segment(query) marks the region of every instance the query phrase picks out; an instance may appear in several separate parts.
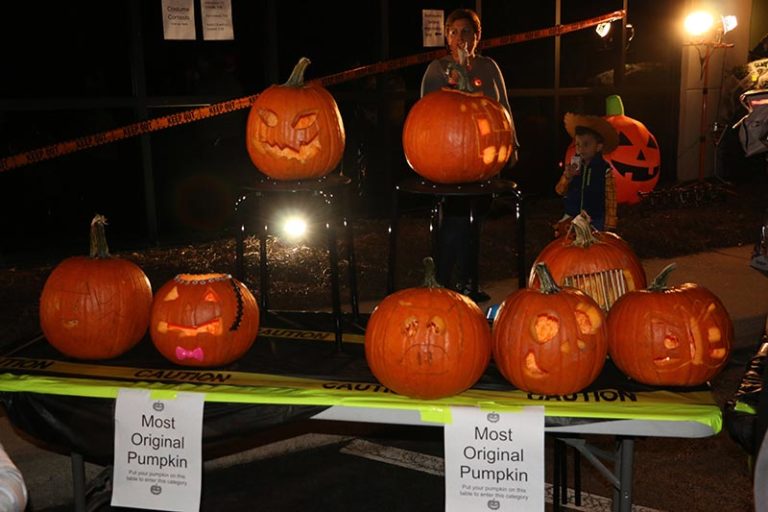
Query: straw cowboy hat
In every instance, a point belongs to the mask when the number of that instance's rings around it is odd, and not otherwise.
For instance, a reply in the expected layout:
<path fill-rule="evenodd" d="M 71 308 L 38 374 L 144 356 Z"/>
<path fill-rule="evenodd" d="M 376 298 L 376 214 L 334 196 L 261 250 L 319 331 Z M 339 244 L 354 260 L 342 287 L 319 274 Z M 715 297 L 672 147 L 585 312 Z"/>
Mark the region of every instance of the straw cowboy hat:
<path fill-rule="evenodd" d="M 600 134 L 603 139 L 603 153 L 611 153 L 618 145 L 619 138 L 617 132 L 608 121 L 601 117 L 592 115 L 581 115 L 569 112 L 564 115 L 564 121 L 565 129 L 572 138 L 575 136 L 575 131 L 577 126 L 582 126 L 590 129 Z"/>

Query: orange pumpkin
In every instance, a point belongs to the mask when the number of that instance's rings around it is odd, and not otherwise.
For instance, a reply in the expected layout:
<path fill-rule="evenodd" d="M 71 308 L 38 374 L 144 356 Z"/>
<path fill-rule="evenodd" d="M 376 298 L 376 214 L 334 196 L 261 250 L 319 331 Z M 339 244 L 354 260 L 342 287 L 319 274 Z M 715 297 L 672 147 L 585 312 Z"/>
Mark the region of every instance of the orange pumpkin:
<path fill-rule="evenodd" d="M 80 359 L 107 359 L 119 356 L 135 346 L 146 333 L 152 304 L 152 292 L 149 280 L 140 267 L 125 259 L 110 256 L 105 235 L 106 217 L 97 214 L 91 221 L 90 236 L 90 257 L 76 256 L 65 259 L 56 266 L 46 280 L 40 297 L 39 313 L 41 329 L 49 343 L 65 355 Z"/>
<path fill-rule="evenodd" d="M 180 274 L 160 288 L 156 294 L 152 306 L 150 324 L 150 334 L 155 347 L 166 359 L 184 366 L 219 366 L 235 361 L 247 352 L 255 341 L 259 326 L 259 309 L 254 296 L 242 283 L 229 274 Z"/>
<path fill-rule="evenodd" d="M 310 62 L 308 58 L 300 58 L 286 84 L 270 86 L 257 97 L 250 109 L 246 127 L 246 147 L 252 162 L 263 173 L 276 180 L 291 180 L 316 179 L 327 175 L 337 167 L 343 155 L 345 144 L 345 133 L 342 118 L 333 96 L 318 83 L 304 84 L 304 73 Z"/>
<path fill-rule="evenodd" d="M 608 316 L 609 353 L 616 366 L 628 376 L 644 384 L 666 386 L 693 386 L 703 384 L 719 373 L 727 362 L 733 340 L 733 326 L 731 318 L 719 298 L 706 288 L 690 283 L 670 287 L 666 284 L 668 276 L 675 266 L 671 264 L 662 271 L 647 290 L 637 290 L 626 294 L 615 303 Z"/>
<path fill-rule="evenodd" d="M 529 277 L 529 286 L 539 286 L 535 265 L 540 262 L 546 263 L 548 268 L 558 285 L 578 288 L 590 295 L 606 312 L 623 293 L 646 287 L 646 276 L 643 266 L 630 246 L 616 234 L 606 232 L 594 231 L 589 224 L 589 220 L 583 213 L 574 218 L 569 233 L 548 243 L 537 257 Z"/>
<path fill-rule="evenodd" d="M 511 156 L 514 136 L 510 115 L 500 103 L 478 92 L 472 92 L 464 67 L 456 66 L 460 76 L 458 89 L 445 88 L 427 94 L 414 104 L 406 118 L 403 130 L 403 148 L 408 165 L 418 174 L 429 181 L 444 184 L 467 183 L 487 180 L 500 172 Z"/>
<path fill-rule="evenodd" d="M 541 283 L 541 289 L 524 288 L 511 293 L 502 304 L 492 329 L 492 348 L 495 364 L 504 377 L 519 389 L 529 392 L 544 394 L 565 394 L 576 393 L 591 384 L 601 372 L 607 356 L 608 345 L 605 315 L 596 302 L 580 290 L 573 288 L 561 288 L 557 286 L 544 263 L 538 263 L 534 269 Z"/>
<path fill-rule="evenodd" d="M 606 161 L 611 165 L 616 191 L 616 199 L 618 204 L 634 204 L 640 202 L 640 193 L 646 193 L 652 191 L 657 185 L 660 175 L 660 151 L 656 138 L 643 123 L 624 114 L 624 108 L 619 96 L 610 96 L 606 101 L 606 120 L 612 125 L 619 135 L 619 145 L 611 152 L 603 155 Z M 572 141 L 566 150 L 564 162 L 570 162 L 571 158 L 575 153 L 575 148 Z"/>
<path fill-rule="evenodd" d="M 482 312 L 476 304 L 465 296 L 439 286 L 434 277 L 434 264 L 431 258 L 425 258 L 426 270 L 425 286 L 401 290 L 388 296 L 379 303 L 370 316 L 365 332 L 365 356 L 372 373 L 385 386 L 400 394 L 415 398 L 435 399 L 459 394 L 474 385 L 484 372 L 490 360 L 490 328 Z"/>

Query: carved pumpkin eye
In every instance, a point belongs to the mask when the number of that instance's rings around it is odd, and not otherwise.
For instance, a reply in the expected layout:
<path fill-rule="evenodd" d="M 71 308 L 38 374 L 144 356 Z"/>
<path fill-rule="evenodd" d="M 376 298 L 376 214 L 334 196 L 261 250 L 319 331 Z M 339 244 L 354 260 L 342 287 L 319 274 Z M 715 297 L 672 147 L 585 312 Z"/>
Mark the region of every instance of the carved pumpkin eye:
<path fill-rule="evenodd" d="M 214 292 L 209 290 L 204 296 L 204 301 L 209 302 L 218 302 L 218 298 Z"/>
<path fill-rule="evenodd" d="M 278 122 L 278 116 L 273 111 L 266 109 L 258 109 L 258 114 L 261 119 L 267 126 L 272 127 L 277 126 Z"/>
<path fill-rule="evenodd" d="M 295 119 L 293 123 L 293 127 L 298 130 L 307 128 L 311 126 L 316 123 L 317 117 L 317 113 L 315 110 L 314 112 L 306 113 L 299 114 Z"/>
<path fill-rule="evenodd" d="M 539 343 L 545 343 L 557 336 L 559 329 L 559 320 L 555 315 L 545 314 L 541 314 L 536 317 L 534 324 L 535 340 Z"/>
<path fill-rule="evenodd" d="M 178 287 L 174 285 L 164 297 L 163 300 L 167 302 L 177 300 L 179 297 Z"/>

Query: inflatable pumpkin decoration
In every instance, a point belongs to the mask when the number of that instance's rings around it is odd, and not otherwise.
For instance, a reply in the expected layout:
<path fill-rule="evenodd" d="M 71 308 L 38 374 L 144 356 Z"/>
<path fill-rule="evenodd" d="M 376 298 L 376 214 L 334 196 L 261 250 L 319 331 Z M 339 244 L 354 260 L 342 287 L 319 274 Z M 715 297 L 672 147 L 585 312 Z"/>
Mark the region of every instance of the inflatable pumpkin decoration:
<path fill-rule="evenodd" d="M 498 174 L 510 159 L 513 150 L 514 130 L 510 115 L 500 103 L 478 92 L 473 92 L 466 69 L 461 66 L 450 64 L 449 68 L 458 70 L 459 78 L 457 89 L 445 88 L 427 94 L 414 104 L 406 118 L 403 130 L 403 148 L 408 165 L 418 174 L 429 181 L 444 184 L 452 184 L 484 181 Z"/>
<path fill-rule="evenodd" d="M 283 181 L 321 178 L 335 169 L 343 156 L 345 144 L 345 133 L 342 118 L 333 96 L 318 83 L 304 84 L 304 72 L 310 63 L 309 59 L 301 57 L 286 84 L 270 86 L 257 97 L 250 109 L 246 127 L 246 146 L 251 160 L 258 169 L 271 178 Z"/>
<path fill-rule="evenodd" d="M 424 286 L 400 290 L 384 298 L 373 311 L 367 324 L 365 335 L 365 356 L 370 369 L 379 382 L 397 393 L 415 398 L 434 399 L 452 396 L 468 389 L 481 377 L 490 361 L 491 351 L 490 327 L 481 310 L 471 299 L 454 291 L 441 287 L 434 278 L 434 261 L 425 257 L 426 276 Z"/>
<path fill-rule="evenodd" d="M 605 119 L 612 125 L 619 135 L 619 145 L 611 152 L 603 155 L 606 161 L 611 165 L 616 191 L 616 199 L 618 204 L 632 204 L 640 202 L 640 193 L 646 193 L 652 191 L 657 185 L 660 175 L 660 150 L 656 139 L 643 123 L 624 114 L 624 106 L 619 96 L 615 95 L 606 98 L 606 114 Z M 564 162 L 569 162 L 576 151 L 572 142 L 566 150 Z"/>
<path fill-rule="evenodd" d="M 41 329 L 49 343 L 65 355 L 75 358 L 93 360 L 113 358 L 123 354 L 138 343 L 147 331 L 152 301 L 152 292 L 149 280 L 140 267 L 130 261 L 110 255 L 105 235 L 106 217 L 97 214 L 91 221 L 90 234 L 90 256 L 76 256 L 65 259 L 55 267 L 45 282 L 40 299 L 39 313 Z"/>
<path fill-rule="evenodd" d="M 246 353 L 255 341 L 259 326 L 259 309 L 254 297 L 244 284 L 227 274 L 179 274 L 158 290 L 153 301 L 150 322 L 150 335 L 157 350 L 167 359 L 179 365 L 204 367 L 224 365 L 234 361 Z"/>

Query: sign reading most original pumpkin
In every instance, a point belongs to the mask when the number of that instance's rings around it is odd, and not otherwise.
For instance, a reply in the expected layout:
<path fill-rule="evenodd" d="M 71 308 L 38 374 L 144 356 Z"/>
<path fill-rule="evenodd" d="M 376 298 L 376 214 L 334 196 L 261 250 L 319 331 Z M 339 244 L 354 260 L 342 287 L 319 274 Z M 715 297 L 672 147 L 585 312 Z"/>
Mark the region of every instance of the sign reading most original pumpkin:
<path fill-rule="evenodd" d="M 301 58 L 286 84 L 271 86 L 261 93 L 252 104 L 247 121 L 246 146 L 251 160 L 260 171 L 275 180 L 296 180 L 321 178 L 335 169 L 343 155 L 345 144 L 345 134 L 342 118 L 333 96 L 319 84 L 304 84 L 304 72 L 310 63 L 309 59 Z"/>

